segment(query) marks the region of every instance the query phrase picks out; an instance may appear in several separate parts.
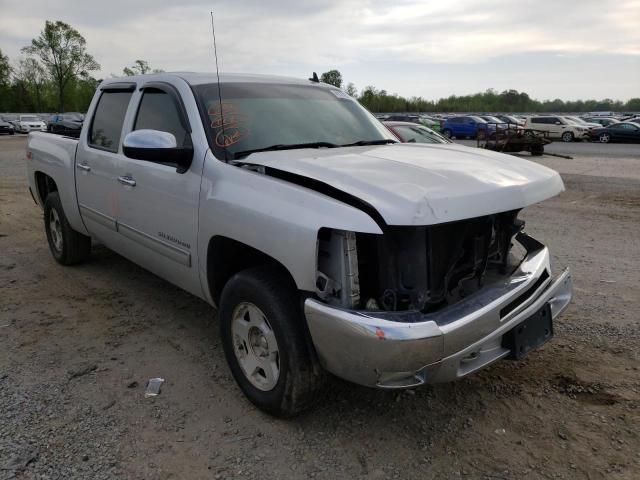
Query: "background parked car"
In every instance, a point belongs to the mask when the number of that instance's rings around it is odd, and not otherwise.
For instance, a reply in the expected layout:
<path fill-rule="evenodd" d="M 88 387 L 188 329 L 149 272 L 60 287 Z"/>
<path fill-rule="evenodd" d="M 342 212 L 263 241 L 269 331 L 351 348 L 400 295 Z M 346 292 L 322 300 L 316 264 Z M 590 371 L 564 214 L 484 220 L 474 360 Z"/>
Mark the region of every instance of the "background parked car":
<path fill-rule="evenodd" d="M 484 138 L 497 130 L 495 124 L 489 124 L 483 119 L 478 116 L 470 116 L 456 116 L 446 119 L 442 127 L 442 134 L 448 138 L 454 137 L 459 138 Z"/>
<path fill-rule="evenodd" d="M 452 142 L 435 131 L 425 126 L 409 122 L 404 122 L 386 121 L 382 123 L 403 143 L 452 143 Z"/>
<path fill-rule="evenodd" d="M 0 134 L 5 134 L 14 135 L 14 126 L 10 123 L 1 118 L 0 119 Z"/>
<path fill-rule="evenodd" d="M 598 117 L 587 117 L 585 120 L 589 122 L 597 123 L 602 126 L 606 127 L 611 125 L 615 123 L 619 123 L 619 120 L 614 118 Z"/>
<path fill-rule="evenodd" d="M 19 115 L 16 124 L 15 122 L 16 131 L 23 133 L 28 133 L 31 131 L 46 131 L 47 128 L 45 123 L 39 119 L 39 117 L 35 115 Z"/>
<path fill-rule="evenodd" d="M 392 121 L 407 122 L 419 124 L 423 125 L 436 131 L 440 131 L 441 122 L 437 119 L 423 115 L 397 114 L 392 114 L 383 119 L 386 121 Z"/>
<path fill-rule="evenodd" d="M 617 142 L 640 143 L 640 124 L 631 122 L 619 122 L 606 127 L 594 130 L 591 133 L 591 138 L 602 143 Z"/>
<path fill-rule="evenodd" d="M 508 124 L 513 124 L 517 125 L 524 126 L 524 121 L 511 115 L 495 115 L 495 117 L 499 119 Z"/>
<path fill-rule="evenodd" d="M 58 114 L 50 116 L 47 125 L 47 131 L 51 133 L 61 134 L 69 136 L 78 137 L 80 133 L 83 122 L 81 114 L 75 113 L 66 113 L 64 114 Z"/>
<path fill-rule="evenodd" d="M 585 119 L 575 116 L 565 116 L 564 118 L 577 124 L 578 125 L 585 126 L 590 129 L 599 128 L 602 126 L 599 123 L 595 122 L 590 122 Z"/>
<path fill-rule="evenodd" d="M 578 125 L 561 116 L 535 116 L 533 117 L 528 117 L 525 122 L 525 134 L 532 134 L 532 130 L 547 132 L 550 138 L 560 138 L 565 142 L 571 142 L 575 140 L 589 139 L 589 127 Z"/>

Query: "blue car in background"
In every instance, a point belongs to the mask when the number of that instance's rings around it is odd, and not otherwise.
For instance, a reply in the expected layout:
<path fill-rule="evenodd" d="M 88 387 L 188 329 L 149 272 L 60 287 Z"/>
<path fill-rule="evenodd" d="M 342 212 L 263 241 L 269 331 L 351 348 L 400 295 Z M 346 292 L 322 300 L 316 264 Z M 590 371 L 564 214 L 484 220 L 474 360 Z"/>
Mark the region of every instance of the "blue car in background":
<path fill-rule="evenodd" d="M 495 132 L 496 128 L 496 124 L 490 124 L 482 118 L 472 115 L 467 116 L 456 116 L 446 119 L 442 127 L 441 132 L 445 137 L 450 138 L 454 137 L 459 138 L 485 138 Z"/>

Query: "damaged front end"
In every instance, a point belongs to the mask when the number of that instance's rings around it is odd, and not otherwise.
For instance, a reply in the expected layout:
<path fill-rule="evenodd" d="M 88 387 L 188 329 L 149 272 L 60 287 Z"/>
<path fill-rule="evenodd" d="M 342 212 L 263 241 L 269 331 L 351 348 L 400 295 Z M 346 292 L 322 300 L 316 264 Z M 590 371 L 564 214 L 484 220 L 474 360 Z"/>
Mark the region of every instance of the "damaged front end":
<path fill-rule="evenodd" d="M 519 358 L 548 340 L 553 335 L 552 322 L 569 304 L 572 294 L 572 282 L 568 269 L 555 279 L 551 277 L 549 252 L 546 247 L 523 232 L 524 223 L 517 219 L 518 210 L 471 219 L 424 227 L 387 227 L 381 235 L 356 233 L 322 228 L 318 235 L 317 256 L 316 298 L 306 298 L 305 314 L 314 345 L 323 366 L 336 375 L 359 384 L 384 388 L 402 388 L 428 383 L 455 380 L 505 357 Z M 533 333 L 522 342 L 514 344 L 513 338 L 526 330 Z"/>
<path fill-rule="evenodd" d="M 387 226 L 383 235 L 364 234 L 326 229 L 321 230 L 318 237 L 316 295 L 327 303 L 345 308 L 392 312 L 403 311 L 432 312 L 458 301 L 481 288 L 485 283 L 510 274 L 523 259 L 523 251 L 513 252 L 514 237 L 523 230 L 524 222 L 517 218 L 518 210 L 476 218 L 425 227 L 403 227 Z"/>

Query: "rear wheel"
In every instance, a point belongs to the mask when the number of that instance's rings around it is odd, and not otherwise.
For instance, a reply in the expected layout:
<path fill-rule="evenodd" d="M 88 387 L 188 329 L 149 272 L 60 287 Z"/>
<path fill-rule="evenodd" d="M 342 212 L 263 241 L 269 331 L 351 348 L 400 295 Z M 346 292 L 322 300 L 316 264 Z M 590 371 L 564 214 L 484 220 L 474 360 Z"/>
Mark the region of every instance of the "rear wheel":
<path fill-rule="evenodd" d="M 603 132 L 598 137 L 599 141 L 602 143 L 609 143 L 611 140 L 611 136 L 609 133 Z"/>
<path fill-rule="evenodd" d="M 544 146 L 542 145 L 536 145 L 532 146 L 530 151 L 532 156 L 542 156 L 544 153 Z"/>
<path fill-rule="evenodd" d="M 574 140 L 574 134 L 571 132 L 564 132 L 561 137 L 562 141 L 565 142 L 573 142 Z"/>
<path fill-rule="evenodd" d="M 233 376 L 247 398 L 260 409 L 272 415 L 289 418 L 309 407 L 316 398 L 324 382 L 325 375 L 314 363 L 310 345 L 306 339 L 306 328 L 297 290 L 289 276 L 280 267 L 266 266 L 243 271 L 233 276 L 226 284 L 221 295 L 219 314 L 221 338 L 226 358 Z"/>
<path fill-rule="evenodd" d="M 534 136 L 534 132 L 530 130 L 526 130 L 524 133 L 525 138 L 530 139 L 532 139 Z"/>
<path fill-rule="evenodd" d="M 50 192 L 46 199 L 44 207 L 44 221 L 47 238 L 52 255 L 57 262 L 63 265 L 71 265 L 79 263 L 88 258 L 90 254 L 91 244 L 91 238 L 80 233 L 72 229 L 63 211 L 58 192 Z"/>

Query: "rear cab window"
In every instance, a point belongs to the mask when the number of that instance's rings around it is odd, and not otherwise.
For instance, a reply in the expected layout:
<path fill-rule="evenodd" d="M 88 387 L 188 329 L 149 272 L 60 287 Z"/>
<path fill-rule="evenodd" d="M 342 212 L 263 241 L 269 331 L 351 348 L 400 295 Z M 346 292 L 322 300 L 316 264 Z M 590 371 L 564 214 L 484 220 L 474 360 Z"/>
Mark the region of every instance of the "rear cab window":
<path fill-rule="evenodd" d="M 90 147 L 96 148 L 114 153 L 118 152 L 122 130 L 124 120 L 133 91 L 117 90 L 106 90 L 102 92 L 95 110 L 89 133 L 88 143 Z"/>

